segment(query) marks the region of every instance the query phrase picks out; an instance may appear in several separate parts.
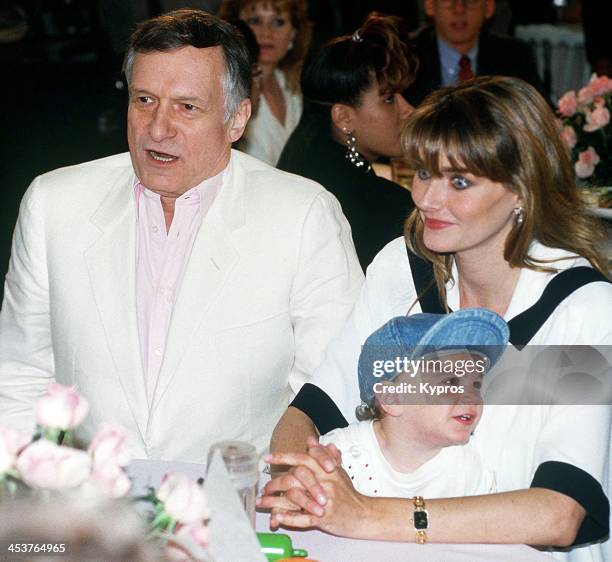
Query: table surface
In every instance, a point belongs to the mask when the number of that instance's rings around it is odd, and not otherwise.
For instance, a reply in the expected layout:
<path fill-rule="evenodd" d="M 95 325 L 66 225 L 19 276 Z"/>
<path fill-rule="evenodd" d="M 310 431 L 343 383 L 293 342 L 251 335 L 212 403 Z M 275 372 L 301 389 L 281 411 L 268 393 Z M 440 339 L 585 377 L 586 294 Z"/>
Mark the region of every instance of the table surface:
<path fill-rule="evenodd" d="M 308 551 L 309 559 L 326 562 L 404 562 L 412 560 L 420 562 L 551 562 L 551 556 L 524 545 L 473 545 L 435 544 L 419 545 L 411 543 L 349 539 L 333 536 L 317 530 L 304 531 L 282 529 L 278 532 L 288 534 L 292 539 L 294 548 L 302 548 Z M 183 472 L 195 479 L 205 474 L 205 467 L 197 464 L 144 460 L 133 461 L 128 471 L 133 480 L 132 493 L 136 495 L 142 494 L 148 486 L 158 487 L 163 474 L 170 470 Z M 258 513 L 256 519 L 256 531 L 261 532 L 269 532 L 269 515 L 265 513 Z M 270 477 L 262 474 L 260 486 Z"/>

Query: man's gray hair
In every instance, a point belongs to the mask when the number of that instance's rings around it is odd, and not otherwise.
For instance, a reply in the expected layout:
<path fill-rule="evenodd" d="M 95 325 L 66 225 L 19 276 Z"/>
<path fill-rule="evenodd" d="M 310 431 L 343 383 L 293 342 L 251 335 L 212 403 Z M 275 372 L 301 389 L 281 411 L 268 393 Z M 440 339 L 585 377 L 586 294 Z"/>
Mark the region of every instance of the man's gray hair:
<path fill-rule="evenodd" d="M 221 79 L 225 102 L 225 119 L 226 123 L 234 116 L 242 101 L 250 96 L 251 80 L 251 63 L 246 45 L 242 36 L 234 26 L 201 10 L 181 9 L 148 20 L 140 24 L 130 39 L 123 63 L 123 70 L 129 85 L 136 53 L 167 52 L 186 46 L 201 48 L 218 46 L 222 48 L 225 64 L 225 71 Z"/>

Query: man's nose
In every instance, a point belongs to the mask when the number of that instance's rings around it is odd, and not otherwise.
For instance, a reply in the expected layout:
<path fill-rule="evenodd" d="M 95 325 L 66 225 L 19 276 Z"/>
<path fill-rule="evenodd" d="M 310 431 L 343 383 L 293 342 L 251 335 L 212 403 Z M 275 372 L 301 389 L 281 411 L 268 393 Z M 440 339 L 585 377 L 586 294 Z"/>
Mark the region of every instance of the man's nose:
<path fill-rule="evenodd" d="M 453 3 L 453 9 L 455 13 L 459 14 L 463 14 L 466 10 L 466 5 L 465 0 L 455 0 Z"/>
<path fill-rule="evenodd" d="M 149 131 L 152 140 L 159 142 L 167 138 L 173 137 L 175 133 L 175 129 L 171 113 L 171 109 L 163 105 L 159 105 L 156 109 L 150 124 Z"/>

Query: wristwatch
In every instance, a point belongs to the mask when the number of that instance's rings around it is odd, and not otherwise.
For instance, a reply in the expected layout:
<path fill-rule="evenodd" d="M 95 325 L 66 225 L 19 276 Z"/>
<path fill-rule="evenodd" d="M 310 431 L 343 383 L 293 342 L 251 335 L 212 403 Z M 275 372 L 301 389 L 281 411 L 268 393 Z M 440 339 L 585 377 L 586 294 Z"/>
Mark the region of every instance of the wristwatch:
<path fill-rule="evenodd" d="M 429 525 L 428 517 L 428 513 L 425 507 L 425 502 L 423 496 L 414 496 L 413 501 L 414 507 L 413 518 L 415 533 L 415 542 L 418 544 L 425 544 L 427 541 L 427 535 L 426 531 Z"/>

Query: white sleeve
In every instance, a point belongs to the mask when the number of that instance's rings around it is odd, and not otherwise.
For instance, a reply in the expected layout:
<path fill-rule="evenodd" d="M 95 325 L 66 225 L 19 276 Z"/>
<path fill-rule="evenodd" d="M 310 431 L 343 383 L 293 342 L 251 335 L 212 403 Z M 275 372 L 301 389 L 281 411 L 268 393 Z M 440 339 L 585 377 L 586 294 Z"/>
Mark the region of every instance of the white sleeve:
<path fill-rule="evenodd" d="M 349 423 L 356 421 L 355 409 L 361 402 L 359 394 L 357 366 L 362 345 L 368 336 L 394 316 L 406 314 L 409 306 L 416 297 L 404 244 L 403 238 L 398 238 L 387 245 L 376 257 L 368 268 L 365 282 L 352 313 L 341 332 L 329 345 L 321 363 L 310 382 L 325 392 L 336 405 Z M 420 312 L 418 303 L 412 311 Z"/>
<path fill-rule="evenodd" d="M 0 423 L 27 432 L 33 429 L 33 403 L 41 395 L 54 376 L 54 366 L 50 321 L 48 276 L 45 247 L 44 218 L 41 208 L 40 178 L 36 178 L 25 194 L 20 207 L 19 216 L 13 238 L 11 257 L 4 289 L 4 299 L 0 316 Z"/>
<path fill-rule="evenodd" d="M 298 266 L 290 297 L 290 305 L 295 345 L 295 356 L 289 380 L 293 392 L 297 392 L 305 382 L 310 382 L 311 376 L 320 363 L 324 351 L 331 339 L 339 333 L 352 309 L 363 282 L 363 274 L 356 256 L 350 233 L 350 228 L 335 198 L 329 192 L 321 192 L 314 200 L 304 220 L 299 247 Z"/>

